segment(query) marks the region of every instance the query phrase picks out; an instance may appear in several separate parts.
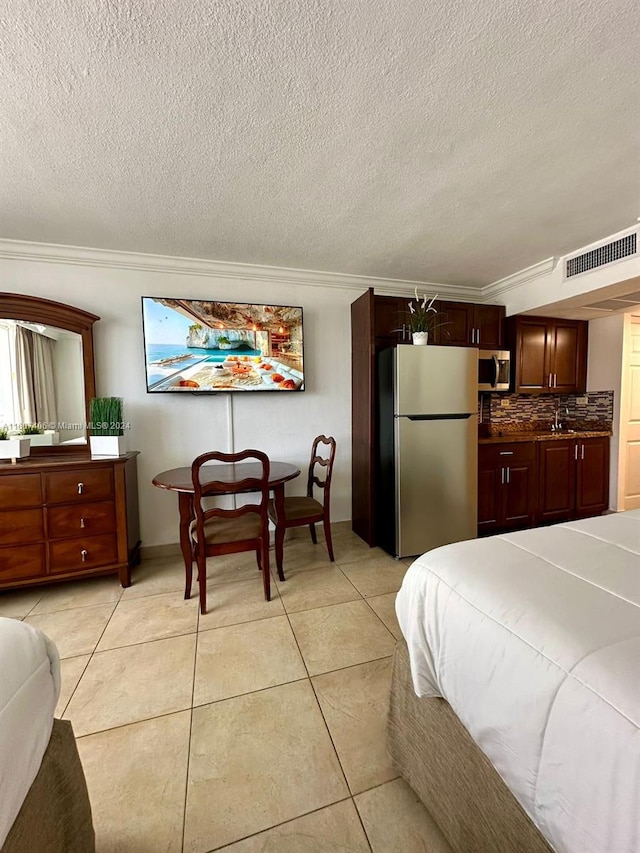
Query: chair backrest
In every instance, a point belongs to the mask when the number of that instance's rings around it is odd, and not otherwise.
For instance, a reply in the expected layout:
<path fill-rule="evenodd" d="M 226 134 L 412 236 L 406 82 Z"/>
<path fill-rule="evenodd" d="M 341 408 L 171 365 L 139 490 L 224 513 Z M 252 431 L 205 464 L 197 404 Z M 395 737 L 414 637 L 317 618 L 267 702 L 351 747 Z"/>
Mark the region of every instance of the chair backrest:
<path fill-rule="evenodd" d="M 314 439 L 311 452 L 307 485 L 307 497 L 313 497 L 313 485 L 318 486 L 323 492 L 322 502 L 323 506 L 329 505 L 332 473 L 336 449 L 336 441 L 332 436 L 319 435 Z M 317 475 L 324 474 L 322 479 Z"/>
<path fill-rule="evenodd" d="M 192 480 L 194 488 L 194 510 L 199 543 L 204 541 L 204 523 L 212 517 L 234 518 L 251 512 L 261 514 L 264 526 L 268 524 L 267 509 L 269 497 L 269 482 L 270 466 L 268 456 L 261 451 L 248 449 L 237 453 L 227 453 L 212 451 L 198 456 L 193 462 L 191 468 Z M 249 503 L 233 509 L 218 507 L 206 508 L 203 504 L 203 498 L 207 497 L 254 492 L 261 494 L 259 503 Z M 211 462 L 227 463 L 224 468 L 207 463 Z M 226 466 L 235 466 L 235 463 L 244 463 L 235 468 Z"/>

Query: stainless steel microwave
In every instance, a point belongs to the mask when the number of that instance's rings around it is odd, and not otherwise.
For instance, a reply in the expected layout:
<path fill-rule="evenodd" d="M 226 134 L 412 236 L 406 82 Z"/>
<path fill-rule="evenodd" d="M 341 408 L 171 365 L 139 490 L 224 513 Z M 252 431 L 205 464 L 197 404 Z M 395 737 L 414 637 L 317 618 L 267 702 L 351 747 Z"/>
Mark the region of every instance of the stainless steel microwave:
<path fill-rule="evenodd" d="M 510 386 L 510 359 L 511 355 L 509 351 L 489 350 L 479 350 L 478 357 L 478 391 L 508 391 Z"/>

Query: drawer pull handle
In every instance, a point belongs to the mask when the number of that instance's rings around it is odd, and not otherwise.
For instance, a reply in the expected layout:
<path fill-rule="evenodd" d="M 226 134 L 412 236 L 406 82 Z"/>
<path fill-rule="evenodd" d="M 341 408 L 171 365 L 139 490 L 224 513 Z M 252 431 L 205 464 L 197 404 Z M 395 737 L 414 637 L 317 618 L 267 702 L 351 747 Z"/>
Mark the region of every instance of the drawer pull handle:
<path fill-rule="evenodd" d="M 79 482 L 77 485 L 78 494 L 83 494 L 84 487 L 84 483 L 83 482 Z"/>
<path fill-rule="evenodd" d="M 80 519 L 80 528 L 85 528 L 85 520 L 82 516 Z"/>
<path fill-rule="evenodd" d="M 86 549 L 82 549 L 81 552 L 81 557 L 83 562 L 87 560 L 88 554 L 87 550 Z"/>
<path fill-rule="evenodd" d="M 513 451 L 500 451 L 499 455 L 513 455 Z"/>

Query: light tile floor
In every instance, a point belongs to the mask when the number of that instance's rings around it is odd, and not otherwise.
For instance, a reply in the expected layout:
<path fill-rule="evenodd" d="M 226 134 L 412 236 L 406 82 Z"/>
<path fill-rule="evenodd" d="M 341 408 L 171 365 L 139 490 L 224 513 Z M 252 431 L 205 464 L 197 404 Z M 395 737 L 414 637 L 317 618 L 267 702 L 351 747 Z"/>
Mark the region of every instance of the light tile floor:
<path fill-rule="evenodd" d="M 385 725 L 393 647 L 399 632 L 394 609 L 395 596 L 407 567 L 342 528 L 334 538 L 335 563 L 330 563 L 322 538 L 316 547 L 306 537 L 285 542 L 285 583 L 274 580 L 271 603 L 265 603 L 253 553 L 208 561 L 208 614 L 199 616 L 196 594 L 186 603 L 182 597 L 184 571 L 180 556 L 146 561 L 133 572 L 133 585 L 123 592 L 114 577 L 0 595 L 0 614 L 25 620 L 41 628 L 59 645 L 63 686 L 56 715 L 72 720 L 91 796 L 98 853 L 200 853 L 223 849 L 232 853 L 451 853 L 435 823 L 408 786 L 397 777 L 385 751 Z"/>

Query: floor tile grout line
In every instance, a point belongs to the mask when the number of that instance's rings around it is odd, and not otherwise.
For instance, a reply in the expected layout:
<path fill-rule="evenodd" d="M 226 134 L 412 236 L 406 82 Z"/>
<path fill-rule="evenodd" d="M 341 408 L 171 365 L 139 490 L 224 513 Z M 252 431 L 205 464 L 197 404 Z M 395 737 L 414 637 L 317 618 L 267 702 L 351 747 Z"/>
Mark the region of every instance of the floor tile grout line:
<path fill-rule="evenodd" d="M 199 633 L 196 629 L 196 637 L 194 649 L 193 676 L 192 680 L 191 703 L 190 712 L 189 735 L 187 745 L 187 755 L 183 812 L 182 831 L 182 839 L 181 850 L 184 850 L 186 834 L 187 804 L 188 800 L 189 780 L 190 763 L 191 755 L 191 745 L 193 729 L 193 719 L 196 677 L 198 653 L 198 643 Z M 200 608 L 198 608 L 198 618 L 196 628 L 198 627 L 200 616 Z"/>
<path fill-rule="evenodd" d="M 370 850 L 373 853 L 373 847 L 368 835 L 362 816 L 359 811 L 358 806 L 355 800 L 355 795 L 352 794 L 351 800 L 358 819 L 363 831 L 366 840 Z"/>
<path fill-rule="evenodd" d="M 94 653 L 90 653 L 87 660 L 77 681 L 75 686 L 72 691 L 63 709 L 62 708 L 58 719 L 63 719 L 67 709 L 72 700 L 87 669 L 90 663 Z M 74 658 L 67 658 L 66 660 L 71 660 Z M 80 655 L 74 657 L 84 657 Z M 61 677 L 61 684 L 62 682 L 62 675 Z"/>
<path fill-rule="evenodd" d="M 165 640 L 177 639 L 177 638 L 186 636 L 197 635 L 197 628 L 191 631 L 187 631 L 177 634 L 173 634 L 161 637 L 153 637 L 149 639 L 120 646 L 116 646 L 100 649 L 96 647 L 91 654 L 102 654 L 106 652 L 116 651 L 137 646 L 144 645 L 155 642 L 159 642 Z"/>
<path fill-rule="evenodd" d="M 75 739 L 76 741 L 113 731 L 144 723 L 150 722 L 154 720 L 184 713 L 193 710 L 190 706 L 185 707 L 172 710 L 135 720 L 130 721 L 94 731 L 79 735 L 74 732 Z"/>
<path fill-rule="evenodd" d="M 354 798 L 351 795 L 341 798 L 335 801 L 303 813 L 287 820 L 279 822 L 257 832 L 237 839 L 222 846 L 209 849 L 206 853 L 222 853 L 242 841 L 263 835 L 272 830 L 291 823 L 308 816 L 322 811 L 328 808 L 353 799 Z"/>
<path fill-rule="evenodd" d="M 350 787 L 342 763 L 332 736 L 326 719 L 316 693 L 308 667 L 298 641 L 295 631 L 287 614 L 290 629 L 292 633 L 300 654 L 314 698 L 317 705 L 323 721 L 342 774 L 343 779 L 347 789 L 350 793 Z"/>
<path fill-rule="evenodd" d="M 375 610 L 369 603 L 368 599 L 364 599 L 371 611 L 379 620 L 392 637 L 394 640 L 394 642 L 397 642 L 397 639 L 395 635 L 380 616 Z"/>

